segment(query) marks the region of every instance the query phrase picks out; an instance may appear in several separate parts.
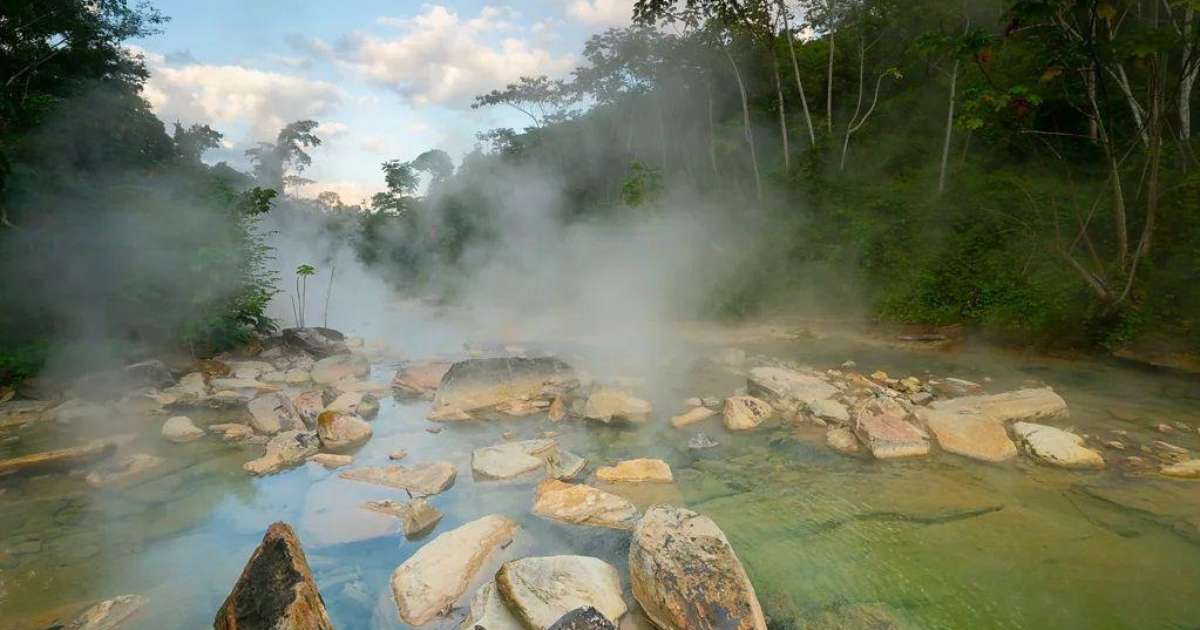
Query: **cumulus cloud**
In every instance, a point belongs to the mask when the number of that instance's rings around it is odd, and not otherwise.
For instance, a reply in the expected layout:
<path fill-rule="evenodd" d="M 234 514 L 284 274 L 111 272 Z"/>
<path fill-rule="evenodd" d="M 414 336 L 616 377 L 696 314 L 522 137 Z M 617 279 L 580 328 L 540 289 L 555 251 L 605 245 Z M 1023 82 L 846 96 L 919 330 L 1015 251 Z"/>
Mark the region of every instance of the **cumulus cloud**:
<path fill-rule="evenodd" d="M 627 26 L 631 21 L 635 0 L 571 0 L 566 9 L 567 15 L 583 23 L 595 26 Z"/>
<path fill-rule="evenodd" d="M 411 102 L 422 105 L 433 104 L 460 107 L 469 104 L 473 96 L 500 87 L 521 77 L 545 74 L 555 76 L 563 74 L 573 66 L 574 60 L 571 56 L 556 56 L 547 50 L 517 37 L 502 35 L 513 28 L 514 11 L 485 6 L 474 18 L 465 19 L 455 12 L 441 5 L 426 5 L 421 13 L 411 18 L 380 18 L 379 23 L 397 30 L 392 36 L 357 33 L 345 38 L 337 48 L 341 61 L 370 79 L 395 91 Z"/>
<path fill-rule="evenodd" d="M 335 139 L 348 133 L 349 128 L 346 124 L 339 122 L 320 122 L 316 130 L 317 136 L 325 140 Z"/>
<path fill-rule="evenodd" d="M 269 139 L 287 123 L 295 120 L 319 118 L 331 114 L 345 97 L 336 85 L 292 75 L 263 71 L 238 65 L 212 65 L 197 63 L 171 64 L 167 57 L 146 51 L 144 56 L 151 72 L 143 94 L 160 117 L 167 121 L 178 120 L 185 123 L 207 123 L 220 130 L 237 125 L 247 125 L 254 139 Z"/>

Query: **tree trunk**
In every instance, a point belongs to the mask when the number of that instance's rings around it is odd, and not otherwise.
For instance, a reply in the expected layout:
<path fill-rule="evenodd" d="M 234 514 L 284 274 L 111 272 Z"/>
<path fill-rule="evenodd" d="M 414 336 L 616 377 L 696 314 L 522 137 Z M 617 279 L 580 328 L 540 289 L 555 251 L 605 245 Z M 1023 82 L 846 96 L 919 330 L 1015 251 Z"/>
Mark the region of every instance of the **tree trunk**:
<path fill-rule="evenodd" d="M 1200 66 L 1196 61 L 1196 46 L 1191 37 L 1194 19 L 1194 8 L 1188 7 L 1185 12 L 1182 30 L 1183 36 L 1189 38 L 1188 43 L 1185 47 L 1181 63 L 1184 70 L 1183 75 L 1180 80 L 1180 87 L 1178 97 L 1178 109 L 1179 139 L 1186 143 L 1190 141 L 1191 131 L 1191 124 L 1190 101 Z"/>
<path fill-rule="evenodd" d="M 661 98 L 657 97 L 655 99 L 658 112 L 661 152 L 661 159 L 663 174 L 665 178 L 668 165 L 668 145 L 666 131 L 665 116 L 664 109 Z"/>
<path fill-rule="evenodd" d="M 836 32 L 833 26 L 833 18 L 834 0 L 829 0 L 830 30 L 827 36 L 829 43 L 829 53 L 827 67 L 827 92 L 826 97 L 827 127 L 829 135 L 832 137 L 833 133 L 833 118 L 832 113 L 833 91 L 833 74 L 835 47 L 835 36 Z"/>
<path fill-rule="evenodd" d="M 782 89 L 782 83 L 778 61 L 773 46 L 771 51 L 772 61 L 772 66 L 777 94 L 777 98 L 779 113 L 779 120 L 785 169 L 785 173 L 790 173 L 790 150 L 784 97 Z"/>
<path fill-rule="evenodd" d="M 792 35 L 788 21 L 786 10 L 783 5 L 783 0 L 780 0 L 780 10 L 783 16 L 786 36 L 792 65 L 804 115 L 810 141 L 810 147 L 815 145 L 815 134 L 807 101 L 800 73 Z"/>
<path fill-rule="evenodd" d="M 942 194 L 945 189 L 947 169 L 952 136 L 952 131 L 954 119 L 955 107 L 956 85 L 960 62 L 956 60 L 953 66 L 950 83 L 948 110 L 942 153 L 938 184 L 938 193 Z"/>
<path fill-rule="evenodd" d="M 719 179 L 720 173 L 718 166 L 715 137 L 714 106 L 714 101 L 712 95 L 712 86 L 710 81 L 707 85 L 708 91 L 707 95 L 708 113 L 708 124 L 709 156 L 712 170 L 714 177 Z"/>
<path fill-rule="evenodd" d="M 847 124 L 841 155 L 840 165 L 839 169 L 844 171 L 848 148 L 848 144 L 856 122 L 861 109 L 864 90 L 865 50 L 865 45 L 860 37 L 860 58 L 858 82 L 858 93 L 856 106 L 853 114 Z"/>
<path fill-rule="evenodd" d="M 763 201 L 763 191 L 752 129 L 750 113 L 747 94 L 740 70 L 731 54 L 723 47 L 723 52 L 731 64 L 738 86 L 742 106 L 745 137 L 749 148 L 756 189 L 756 196 L 759 201 Z"/>

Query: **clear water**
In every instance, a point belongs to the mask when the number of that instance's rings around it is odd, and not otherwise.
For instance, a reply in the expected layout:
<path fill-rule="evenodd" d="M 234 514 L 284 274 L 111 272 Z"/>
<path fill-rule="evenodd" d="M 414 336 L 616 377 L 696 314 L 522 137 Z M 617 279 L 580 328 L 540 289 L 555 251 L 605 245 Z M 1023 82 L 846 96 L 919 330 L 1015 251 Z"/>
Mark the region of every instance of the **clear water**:
<path fill-rule="evenodd" d="M 825 448 L 821 431 L 778 428 L 731 437 L 714 421 L 685 432 L 664 422 L 691 395 L 725 395 L 744 382 L 737 376 L 689 370 L 692 357 L 712 349 L 697 347 L 663 360 L 645 373 L 645 393 L 655 404 L 660 423 L 620 429 L 534 417 L 491 423 L 446 424 L 438 435 L 426 432 L 426 402 L 384 400 L 372 440 L 356 454 L 355 466 L 387 465 L 389 452 L 406 448 L 409 464 L 445 458 L 459 467 L 456 484 L 430 501 L 446 515 L 432 535 L 491 512 L 510 515 L 524 526 L 508 556 L 571 553 L 601 557 L 625 572 L 628 533 L 555 524 L 530 515 L 532 483 L 474 482 L 470 474 L 470 452 L 512 431 L 522 439 L 557 430 L 564 446 L 599 463 L 632 457 L 662 457 L 672 464 L 677 484 L 621 490 L 637 503 L 682 502 L 721 524 L 749 572 L 773 627 L 850 627 L 855 604 L 877 605 L 905 628 L 1196 628 L 1200 622 L 1200 484 L 1127 473 L 1115 465 L 1102 472 L 1064 472 L 1022 460 L 993 466 L 943 454 L 917 461 L 880 463 L 837 456 Z M 401 492 L 344 480 L 314 464 L 257 480 L 240 469 L 260 448 L 228 446 L 208 439 L 185 445 L 164 444 L 158 436 L 159 420 L 131 417 L 83 430 L 100 436 L 134 430 L 141 436 L 122 452 L 155 452 L 169 457 L 168 472 L 131 488 L 99 492 L 68 476 L 0 480 L 0 627 L 42 629 L 88 602 L 130 592 L 148 596 L 148 609 L 130 628 L 206 628 L 268 524 L 281 519 L 296 526 L 336 628 L 399 628 L 388 585 L 389 573 L 424 542 L 404 540 L 390 519 L 358 508 L 366 499 L 404 499 Z M 1105 365 L 970 352 L 934 353 L 885 350 L 838 341 L 801 341 L 744 348 L 826 367 L 853 357 L 861 369 L 993 379 L 990 389 L 998 392 L 1032 378 L 1052 384 L 1072 406 L 1071 427 L 1090 436 L 1123 429 L 1131 449 L 1157 438 L 1200 452 L 1200 386 L 1195 379 Z M 57 436 L 35 426 L 0 448 L 4 458 L 54 445 Z M 700 429 L 722 443 L 720 448 L 693 454 L 684 445 Z M 1155 423 L 1190 423 L 1192 432 L 1164 436 L 1153 431 Z M 377 365 L 372 378 L 390 379 L 392 366 Z"/>

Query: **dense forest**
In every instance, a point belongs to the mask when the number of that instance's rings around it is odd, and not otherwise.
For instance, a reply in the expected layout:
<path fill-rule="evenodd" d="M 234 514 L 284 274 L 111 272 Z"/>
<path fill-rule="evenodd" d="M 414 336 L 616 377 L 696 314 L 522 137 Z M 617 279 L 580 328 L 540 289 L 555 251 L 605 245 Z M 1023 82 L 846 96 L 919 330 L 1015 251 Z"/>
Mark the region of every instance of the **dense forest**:
<path fill-rule="evenodd" d="M 638 0 L 631 28 L 610 30 L 587 41 L 581 66 L 566 77 L 533 76 L 476 98 L 475 107 L 511 107 L 529 120 L 523 129 L 490 129 L 459 165 L 440 149 L 382 164 L 387 190 L 362 205 L 348 205 L 330 192 L 310 201 L 289 194 L 311 159 L 305 150 L 320 143 L 314 121 L 297 121 L 249 152 L 250 173 L 202 161 L 222 135 L 206 126 L 164 126 L 140 94 L 148 70 L 123 42 L 168 26 L 164 15 L 118 0 L 17 1 L 0 6 L 0 247 L 4 304 L 0 312 L 0 381 L 31 376 L 45 360 L 49 344 L 114 339 L 146 346 L 173 344 L 196 354 L 215 352 L 275 326 L 264 310 L 279 288 L 258 223 L 266 212 L 317 220 L 397 287 L 455 298 L 454 278 L 472 269 L 513 210 L 511 190 L 535 178 L 554 186 L 554 219 L 564 224 L 616 221 L 697 206 L 716 209 L 759 236 L 754 251 L 716 286 L 702 316 L 737 318 L 796 308 L 863 314 L 886 321 L 933 325 L 959 324 L 1001 342 L 1112 350 L 1137 339 L 1163 336 L 1192 350 L 1199 348 L 1200 188 L 1190 106 L 1200 62 L 1200 29 L 1192 0 L 914 0 Z"/>

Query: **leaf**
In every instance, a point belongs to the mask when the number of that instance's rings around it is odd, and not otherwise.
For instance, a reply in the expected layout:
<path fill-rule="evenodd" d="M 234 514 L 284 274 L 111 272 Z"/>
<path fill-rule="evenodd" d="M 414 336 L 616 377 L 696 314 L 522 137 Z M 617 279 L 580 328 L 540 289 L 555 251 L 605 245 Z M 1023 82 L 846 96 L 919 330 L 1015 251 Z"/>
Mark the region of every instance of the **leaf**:
<path fill-rule="evenodd" d="M 1062 75 L 1063 69 L 1059 67 L 1052 67 L 1046 69 L 1040 77 L 1040 82 L 1047 83 L 1052 81 Z"/>

